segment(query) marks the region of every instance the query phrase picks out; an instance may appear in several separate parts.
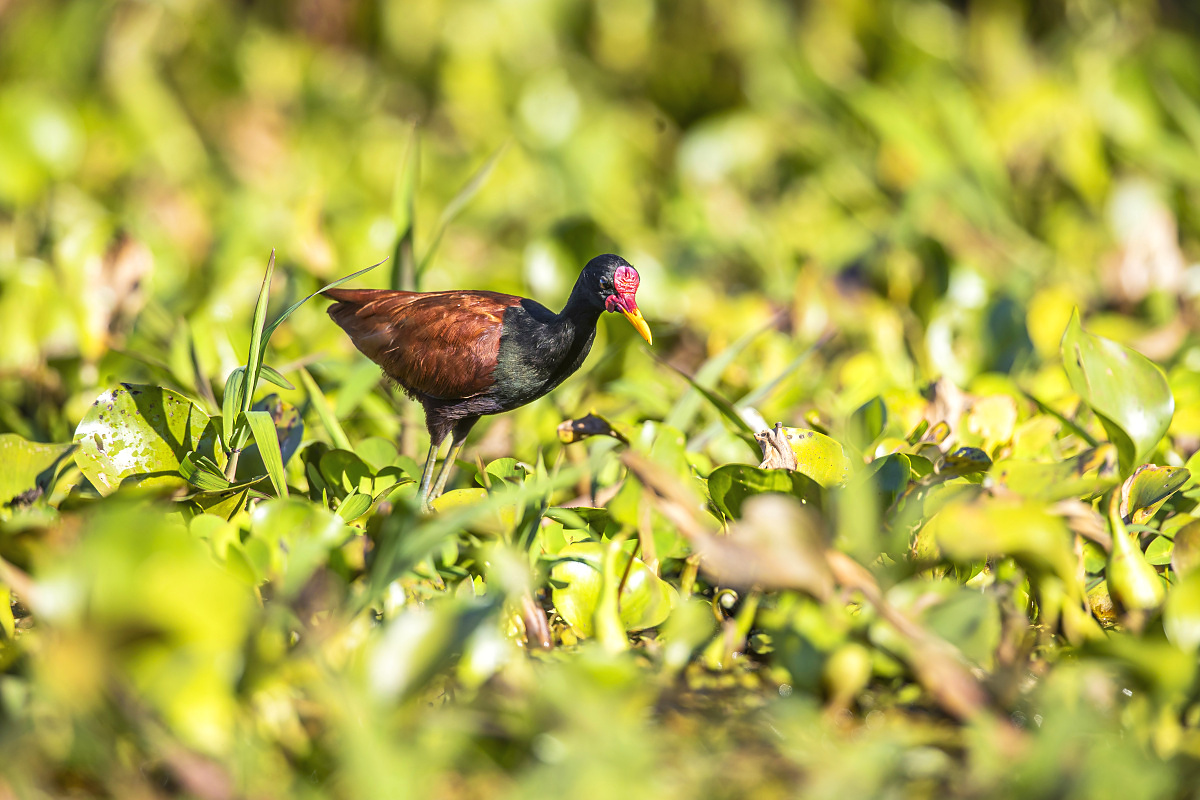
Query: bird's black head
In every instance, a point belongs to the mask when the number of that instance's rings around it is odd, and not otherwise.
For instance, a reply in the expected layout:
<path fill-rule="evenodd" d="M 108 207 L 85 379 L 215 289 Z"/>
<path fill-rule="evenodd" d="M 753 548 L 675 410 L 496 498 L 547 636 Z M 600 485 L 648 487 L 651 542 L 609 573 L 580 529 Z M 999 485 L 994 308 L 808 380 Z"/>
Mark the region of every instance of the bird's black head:
<path fill-rule="evenodd" d="M 590 305 L 601 307 L 610 312 L 621 312 L 647 342 L 652 344 L 652 337 L 649 328 L 637 307 L 636 292 L 640 284 L 640 277 L 636 269 L 621 257 L 611 254 L 604 254 L 591 259 L 581 272 L 573 292 L 574 296 L 582 295 Z"/>

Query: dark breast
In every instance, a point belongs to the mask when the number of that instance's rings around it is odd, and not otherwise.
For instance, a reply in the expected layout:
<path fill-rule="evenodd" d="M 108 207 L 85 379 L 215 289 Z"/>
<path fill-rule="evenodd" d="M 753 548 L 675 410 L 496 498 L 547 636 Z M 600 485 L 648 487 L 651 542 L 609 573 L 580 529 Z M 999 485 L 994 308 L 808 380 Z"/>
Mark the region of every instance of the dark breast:
<path fill-rule="evenodd" d="M 545 395 L 579 369 L 589 353 L 596 334 L 595 318 L 580 320 L 563 319 L 534 301 L 526 299 L 505 310 L 493 385 L 489 391 L 499 410 L 506 411 L 528 403 Z"/>

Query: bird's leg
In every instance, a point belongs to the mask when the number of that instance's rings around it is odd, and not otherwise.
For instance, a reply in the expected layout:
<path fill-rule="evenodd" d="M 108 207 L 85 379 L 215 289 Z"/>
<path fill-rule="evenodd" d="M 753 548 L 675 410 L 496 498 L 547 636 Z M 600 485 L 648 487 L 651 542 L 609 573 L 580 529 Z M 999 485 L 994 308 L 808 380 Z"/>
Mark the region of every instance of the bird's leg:
<path fill-rule="evenodd" d="M 466 430 L 460 433 L 457 429 L 454 434 L 450 448 L 446 457 L 443 462 L 437 477 L 430 499 L 434 499 L 440 496 L 448 479 L 451 469 L 466 438 Z"/>
<path fill-rule="evenodd" d="M 445 437 L 435 441 L 431 439 L 431 443 L 426 460 L 421 479 L 419 493 L 421 509 L 427 512 L 430 508 L 430 488 L 438 451 Z"/>

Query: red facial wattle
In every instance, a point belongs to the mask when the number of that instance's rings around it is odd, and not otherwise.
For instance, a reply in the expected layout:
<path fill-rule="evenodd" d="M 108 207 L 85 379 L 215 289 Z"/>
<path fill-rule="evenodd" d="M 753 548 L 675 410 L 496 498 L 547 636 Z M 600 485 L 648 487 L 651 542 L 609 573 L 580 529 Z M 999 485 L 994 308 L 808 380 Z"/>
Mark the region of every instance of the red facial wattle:
<path fill-rule="evenodd" d="M 610 312 L 619 311 L 624 315 L 649 344 L 652 344 L 652 336 L 649 328 L 641 314 L 636 302 L 636 292 L 640 282 L 640 276 L 632 267 L 622 266 L 614 272 L 613 283 L 615 294 L 608 296 L 605 301 L 606 310 Z"/>

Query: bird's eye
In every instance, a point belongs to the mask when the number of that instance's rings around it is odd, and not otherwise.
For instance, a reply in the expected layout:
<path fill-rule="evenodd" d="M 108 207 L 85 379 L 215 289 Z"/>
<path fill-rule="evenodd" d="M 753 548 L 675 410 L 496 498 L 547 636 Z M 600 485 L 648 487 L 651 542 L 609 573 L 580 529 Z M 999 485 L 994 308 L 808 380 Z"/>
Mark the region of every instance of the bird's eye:
<path fill-rule="evenodd" d="M 600 288 L 604 290 L 609 290 L 611 287 L 611 281 L 607 278 L 601 278 L 600 283 Z"/>

